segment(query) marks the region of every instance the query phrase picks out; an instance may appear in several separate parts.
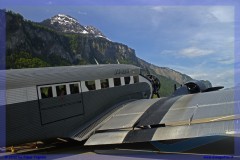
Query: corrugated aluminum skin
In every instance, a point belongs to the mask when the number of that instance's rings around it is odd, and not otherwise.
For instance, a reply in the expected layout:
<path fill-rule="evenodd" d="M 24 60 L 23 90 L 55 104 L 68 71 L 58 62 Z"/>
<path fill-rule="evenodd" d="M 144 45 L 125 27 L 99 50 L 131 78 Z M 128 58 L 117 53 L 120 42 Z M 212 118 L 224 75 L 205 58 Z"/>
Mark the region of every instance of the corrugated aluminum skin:
<path fill-rule="evenodd" d="M 237 121 L 222 121 L 220 122 L 215 122 L 199 124 L 190 125 L 178 126 L 173 126 L 149 129 L 139 130 L 124 131 L 124 134 L 122 134 L 122 131 L 99 133 L 98 133 L 89 138 L 85 144 L 86 145 L 94 145 L 109 144 L 126 143 L 147 142 L 152 141 L 171 140 L 178 139 L 193 138 L 211 136 L 235 136 L 240 137 L 240 131 L 239 129 L 237 134 L 232 131 L 235 131 L 234 124 Z M 110 139 L 109 137 L 114 137 L 114 139 Z M 125 138 L 127 137 L 132 137 L 130 138 Z"/>
<path fill-rule="evenodd" d="M 94 120 L 91 121 L 86 123 L 79 128 L 76 132 L 72 134 L 71 138 L 75 140 L 81 141 L 86 139 L 92 135 L 101 125 L 103 123 L 110 119 L 113 114 L 117 112 L 126 104 L 135 100 L 129 100 L 122 102 L 118 104 L 114 105 L 110 108 L 96 116 Z"/>
<path fill-rule="evenodd" d="M 37 94 L 37 86 L 40 85 L 54 84 L 68 82 L 92 80 L 111 78 L 124 76 L 137 75 L 140 73 L 140 68 L 131 65 L 111 64 L 108 65 L 97 65 L 75 66 L 53 67 L 40 68 L 20 69 L 9 70 L 3 71 L 0 70 L 0 72 L 6 72 L 6 87 L 4 91 L 0 87 L 0 91 L 4 94 L 6 94 L 6 104 L 12 104 L 17 103 L 29 101 L 36 100 L 38 99 Z M 0 83 L 5 82 L 4 79 L 0 79 Z M 117 71 L 121 71 L 125 74 L 118 73 L 117 75 Z M 97 66 L 97 71 L 96 69 Z"/>
<path fill-rule="evenodd" d="M 6 90 L 6 94 L 7 104 L 10 104 L 22 102 L 26 102 L 27 100 L 27 89 L 25 88 L 19 88 L 17 89 L 12 89 Z M 36 89 L 35 87 L 35 91 L 36 93 Z"/>
<path fill-rule="evenodd" d="M 97 65 L 75 66 L 53 67 L 41 68 L 19 69 L 10 70 L 6 70 L 6 89 L 10 89 L 28 87 L 32 87 L 37 85 L 50 84 L 60 83 L 64 82 L 79 81 L 92 80 L 110 78 L 121 77 L 123 74 L 119 73 L 118 75 L 117 71 L 125 72 L 124 73 L 124 76 L 137 75 L 141 74 L 140 73 L 140 68 L 137 67 L 132 65 L 114 64 L 109 64 L 107 65 Z M 4 83 L 2 81 L 2 79 L 0 79 L 0 83 Z M 3 89 L 1 88 L 0 88 L 1 91 Z M 96 69 L 97 66 L 97 71 Z"/>
<path fill-rule="evenodd" d="M 240 137 L 240 126 L 239 128 L 240 120 L 240 97 L 234 99 L 234 88 L 230 89 L 205 93 L 193 94 L 189 95 L 185 95 L 176 100 L 171 106 L 159 124 L 165 124 L 165 127 L 138 129 L 127 129 L 128 133 L 125 137 L 122 143 L 146 142 L 149 141 L 170 140 L 177 139 L 193 138 L 211 136 L 229 136 Z M 114 131 L 110 132 L 106 130 L 104 133 L 97 133 L 88 139 L 85 145 L 97 145 L 102 144 L 102 141 L 108 141 L 108 136 L 113 136 L 111 135 L 116 134 L 121 131 L 116 127 Z M 119 140 L 110 141 L 106 144 L 113 144 L 122 140 L 122 136 Z M 101 141 L 97 138 L 101 136 Z M 116 121 L 114 125 L 118 126 Z M 150 118 L 152 114 L 148 114 Z M 94 138 L 94 142 L 92 141 L 92 137 Z M 158 104 L 165 104 L 163 103 L 155 103 Z M 151 105 L 155 108 L 157 106 Z M 92 143 L 88 143 L 89 140 Z M 158 107 L 161 109 L 161 106 Z"/>
<path fill-rule="evenodd" d="M 110 132 L 104 133 L 96 134 L 89 139 L 85 144 L 86 145 L 93 145 L 102 144 L 100 145 L 109 144 L 121 144 L 128 133 L 128 131 L 118 131 L 120 132 L 116 132 L 108 133 Z"/>
<path fill-rule="evenodd" d="M 235 130 L 234 127 L 234 122 L 236 121 L 221 121 L 219 122 L 215 122 L 199 124 L 189 125 L 182 126 L 166 127 L 160 128 L 155 132 L 153 136 L 152 141 L 159 140 L 166 140 L 175 139 L 190 138 L 198 137 L 211 136 L 222 136 L 220 135 L 227 136 L 235 136 L 238 134 L 228 134 Z"/>
<path fill-rule="evenodd" d="M 7 104 L 11 104 L 23 102 L 36 100 L 38 99 L 37 94 L 36 86 L 32 86 L 34 87 L 19 88 L 15 89 L 10 89 L 6 90 L 6 102 Z"/>
<path fill-rule="evenodd" d="M 133 127 L 134 125 L 143 113 L 153 104 L 160 99 L 151 99 L 153 100 L 145 99 L 141 99 L 143 100 L 139 100 L 132 102 L 131 102 L 126 105 L 109 120 L 101 126 L 102 127 L 97 130 L 103 130 L 116 129 Z"/>
<path fill-rule="evenodd" d="M 47 99 L 38 99 L 37 92 L 37 86 L 44 85 L 71 82 L 76 82 L 101 79 L 139 75 L 141 68 L 130 65 L 112 64 L 114 65 L 99 65 L 77 66 L 54 67 L 8 70 L 6 71 L 6 90 L 1 90 L 5 88 L 0 88 L 0 93 L 6 95 L 7 104 L 6 109 L 6 130 L 7 134 L 6 139 L 7 145 L 17 144 L 50 138 L 63 137 L 68 138 L 72 138 L 73 134 L 75 133 L 88 122 L 96 120 L 95 118 L 106 110 L 119 103 L 127 100 L 142 99 L 144 95 L 150 96 L 150 86 L 146 83 L 138 83 L 92 91 L 74 95 L 67 95 L 60 97 L 55 97 Z M 1 105 L 5 105 L 5 103 L 1 103 Z"/>
<path fill-rule="evenodd" d="M 202 93 L 190 95 L 187 95 L 183 96 L 175 102 L 163 118 L 161 122 L 160 123 L 168 125 L 177 125 L 183 123 L 189 123 L 189 121 L 199 121 L 203 120 L 205 121 L 236 114 L 240 114 L 238 113 L 240 112 L 236 113 L 234 110 L 235 105 L 236 101 L 234 101 L 234 90 L 220 90 L 222 91 L 212 92 Z"/>
<path fill-rule="evenodd" d="M 152 125 L 158 124 L 160 123 L 162 119 L 169 110 L 174 103 L 181 97 L 179 96 L 175 97 L 171 97 L 161 98 L 155 103 L 142 115 L 137 124 L 138 127 Z"/>
<path fill-rule="evenodd" d="M 120 116 L 128 114 L 130 115 L 133 114 L 141 114 L 147 110 L 145 109 L 147 109 L 153 104 L 159 100 L 160 99 L 140 99 L 142 100 L 135 101 L 131 103 L 128 104 L 117 113 L 116 114 L 115 116 Z"/>
<path fill-rule="evenodd" d="M 143 92 L 150 96 L 149 86 L 145 83 L 137 83 L 134 84 L 93 91 L 85 92 L 82 93 L 84 108 L 84 113 L 85 114 L 81 115 L 81 107 L 76 107 L 70 110 L 71 106 L 65 108 L 65 112 L 60 109 L 59 110 L 55 110 L 53 114 L 49 117 L 42 113 L 49 109 L 49 111 L 58 107 L 62 108 L 62 104 L 55 103 L 51 103 L 49 102 L 47 106 L 40 107 L 38 100 L 19 103 L 11 104 L 7 105 L 6 110 L 6 119 L 7 145 L 17 144 L 25 142 L 29 142 L 51 138 L 61 137 L 64 138 L 73 138 L 79 140 L 79 138 L 74 138 L 73 135 L 77 134 L 81 134 L 82 128 L 87 126 L 84 126 L 91 121 L 96 121 L 96 118 L 106 110 L 111 109 L 115 105 L 121 102 L 128 100 L 134 100 L 143 98 Z M 68 95 L 63 97 L 63 100 L 70 98 L 71 102 L 70 101 L 62 102 L 65 104 L 72 103 L 72 101 L 79 102 L 78 94 L 75 99 L 68 96 L 76 96 L 74 95 Z M 92 134 L 93 130 L 89 130 L 87 134 Z M 80 140 L 83 140 L 88 137 L 83 136 Z M 53 104 L 56 104 L 58 106 L 53 106 Z M 59 97 L 55 97 L 56 99 Z"/>

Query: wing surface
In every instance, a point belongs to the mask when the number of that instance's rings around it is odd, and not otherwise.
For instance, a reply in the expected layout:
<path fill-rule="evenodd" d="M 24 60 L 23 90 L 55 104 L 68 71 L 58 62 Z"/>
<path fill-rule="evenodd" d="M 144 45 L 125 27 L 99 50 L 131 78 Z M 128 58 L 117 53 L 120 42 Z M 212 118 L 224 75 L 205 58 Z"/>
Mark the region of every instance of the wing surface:
<path fill-rule="evenodd" d="M 235 96 L 233 88 L 228 90 L 225 90 L 195 94 L 157 99 L 147 99 L 134 101 L 127 104 L 118 111 L 111 115 L 111 118 L 100 124 L 94 135 L 93 134 L 84 145 L 94 145 L 111 144 L 128 143 L 154 141 L 163 140 L 168 140 L 190 138 L 212 136 L 240 136 L 240 98 Z"/>

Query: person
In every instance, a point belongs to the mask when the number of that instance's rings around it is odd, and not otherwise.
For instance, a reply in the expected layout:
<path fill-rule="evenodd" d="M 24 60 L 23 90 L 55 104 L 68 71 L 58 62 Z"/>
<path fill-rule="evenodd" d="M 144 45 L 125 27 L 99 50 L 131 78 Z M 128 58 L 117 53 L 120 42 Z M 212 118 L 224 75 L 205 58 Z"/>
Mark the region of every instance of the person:
<path fill-rule="evenodd" d="M 158 80 L 155 78 L 153 81 L 153 96 L 154 94 L 157 95 L 158 98 L 160 98 L 160 96 L 158 90 L 160 89 L 160 85 Z"/>
<path fill-rule="evenodd" d="M 157 95 L 158 98 L 160 98 L 160 96 L 159 92 L 158 92 L 160 88 L 160 84 L 159 80 L 155 77 L 154 78 L 151 74 L 149 77 L 149 79 L 152 85 L 153 90 L 152 95 L 152 99 L 154 95 Z"/>

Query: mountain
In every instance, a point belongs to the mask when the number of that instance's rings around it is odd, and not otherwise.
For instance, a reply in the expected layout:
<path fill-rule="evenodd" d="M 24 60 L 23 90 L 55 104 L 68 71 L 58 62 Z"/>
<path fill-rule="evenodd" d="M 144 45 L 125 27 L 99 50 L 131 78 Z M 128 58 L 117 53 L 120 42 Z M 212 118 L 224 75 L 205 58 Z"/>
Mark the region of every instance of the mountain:
<path fill-rule="evenodd" d="M 7 47 L 6 64 L 8 69 L 13 68 L 41 67 L 52 66 L 95 64 L 96 64 L 96 60 L 101 64 L 106 64 L 110 63 L 115 64 L 119 62 L 123 64 L 132 64 L 147 70 L 150 73 L 155 74 L 159 77 L 162 84 L 161 91 L 161 95 L 166 96 L 172 93 L 174 83 L 179 85 L 193 78 L 186 75 L 168 68 L 160 67 L 151 64 L 137 57 L 134 49 L 128 47 L 127 45 L 111 41 L 99 30 L 95 27 L 91 26 L 83 26 L 75 19 L 67 15 L 59 14 L 40 23 L 33 22 L 25 19 L 19 14 L 9 11 L 6 13 L 7 29 L 7 39 L 6 43 Z"/>
<path fill-rule="evenodd" d="M 59 32 L 70 33 L 86 34 L 90 36 L 96 37 L 100 37 L 105 38 L 107 39 L 105 35 L 99 30 L 96 28 L 92 26 L 84 26 L 79 23 L 76 19 L 70 16 L 62 14 L 58 14 L 49 19 L 47 19 L 40 23 L 43 25 Z"/>
<path fill-rule="evenodd" d="M 179 84 L 183 84 L 188 81 L 193 79 L 191 77 L 185 74 L 183 74 L 181 73 L 166 67 L 159 67 L 155 65 L 149 63 L 141 59 L 139 59 L 140 65 L 140 66 L 144 66 L 144 68 L 147 68 L 153 70 L 155 74 L 160 75 L 161 75 L 178 83 Z"/>
<path fill-rule="evenodd" d="M 85 26 L 85 27 L 89 33 L 90 34 L 91 34 L 96 37 L 100 37 L 105 38 L 110 41 L 102 32 L 93 26 Z"/>

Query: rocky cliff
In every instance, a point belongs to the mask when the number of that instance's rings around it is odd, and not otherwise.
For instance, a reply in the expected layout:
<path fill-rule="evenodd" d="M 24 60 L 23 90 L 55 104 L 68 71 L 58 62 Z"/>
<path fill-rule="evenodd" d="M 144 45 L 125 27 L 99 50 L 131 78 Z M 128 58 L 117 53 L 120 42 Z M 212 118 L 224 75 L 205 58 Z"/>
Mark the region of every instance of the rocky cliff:
<path fill-rule="evenodd" d="M 93 26 L 83 26 L 75 19 L 69 16 L 61 14 L 55 16 L 40 23 L 33 22 L 25 19 L 19 14 L 16 14 L 10 11 L 6 13 L 7 25 L 7 68 L 43 67 L 46 66 L 73 65 L 96 64 L 96 61 L 103 64 L 114 63 L 132 64 L 146 69 L 152 73 L 158 75 L 162 83 L 162 95 L 169 95 L 173 90 L 173 83 L 181 84 L 191 79 L 192 78 L 168 68 L 160 67 L 153 65 L 138 58 L 135 53 L 135 50 L 130 48 L 126 45 L 119 43 L 110 41 L 103 33 Z"/>

